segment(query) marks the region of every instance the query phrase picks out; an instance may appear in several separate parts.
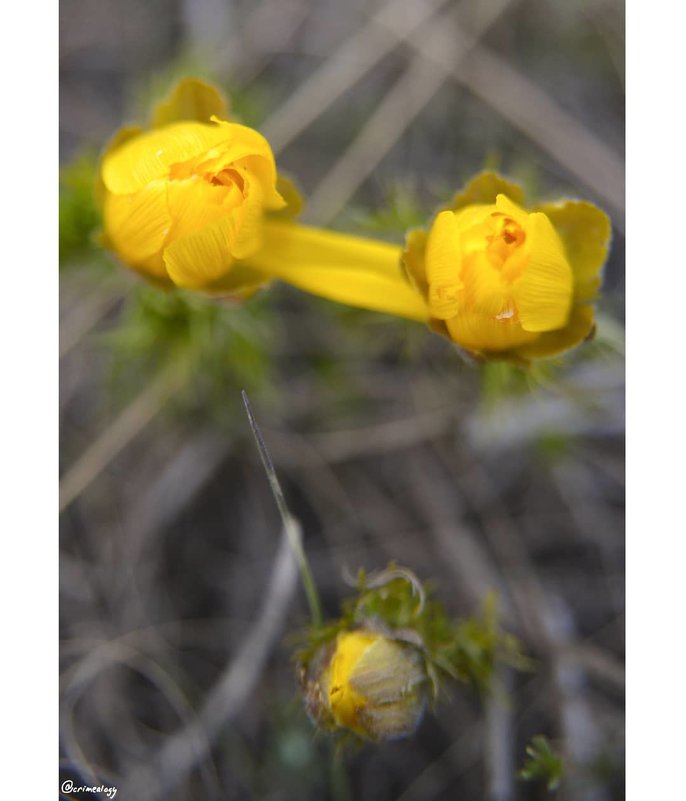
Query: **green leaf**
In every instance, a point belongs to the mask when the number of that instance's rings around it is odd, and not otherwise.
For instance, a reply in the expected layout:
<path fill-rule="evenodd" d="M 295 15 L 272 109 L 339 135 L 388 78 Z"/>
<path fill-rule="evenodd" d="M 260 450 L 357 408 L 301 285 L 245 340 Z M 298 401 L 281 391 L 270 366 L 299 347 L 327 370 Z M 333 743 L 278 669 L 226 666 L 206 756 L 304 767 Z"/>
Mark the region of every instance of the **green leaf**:
<path fill-rule="evenodd" d="M 554 791 L 558 788 L 563 774 L 563 761 L 561 756 L 554 750 L 545 736 L 537 735 L 532 738 L 531 744 L 526 747 L 528 758 L 524 766 L 518 773 L 518 777 L 523 780 L 529 781 L 541 779 L 546 781 L 548 790 Z"/>

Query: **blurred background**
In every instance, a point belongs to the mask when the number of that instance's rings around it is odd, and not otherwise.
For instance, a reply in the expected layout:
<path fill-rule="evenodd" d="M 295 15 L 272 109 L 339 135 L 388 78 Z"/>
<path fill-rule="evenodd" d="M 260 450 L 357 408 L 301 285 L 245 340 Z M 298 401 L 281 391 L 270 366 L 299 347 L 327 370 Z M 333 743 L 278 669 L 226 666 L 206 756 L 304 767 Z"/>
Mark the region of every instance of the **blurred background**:
<path fill-rule="evenodd" d="M 624 213 L 624 18 L 619 0 L 481 0 L 388 0 L 377 2 L 318 0 L 61 0 L 60 125 L 61 779 L 116 786 L 123 801 L 154 799 L 447 799 L 615 801 L 624 797 Z M 582 197 L 604 208 L 613 219 L 613 240 L 594 341 L 525 372 L 505 365 L 474 366 L 424 326 L 346 308 L 276 284 L 240 308 L 148 288 L 94 244 L 98 221 L 91 191 L 98 150 L 122 123 L 146 120 L 152 104 L 185 74 L 210 78 L 229 93 L 234 117 L 261 130 L 272 143 L 280 170 L 295 176 L 306 198 L 306 221 L 397 242 L 485 165 L 523 182 L 531 198 Z M 291 509 L 303 525 L 305 544 L 328 617 L 350 593 L 343 573 L 382 568 L 393 560 L 414 570 L 456 618 L 475 615 L 490 589 L 498 592 L 502 626 L 517 636 L 536 669 L 525 673 L 502 668 L 496 693 L 483 699 L 468 686 L 452 687 L 410 740 L 350 749 L 341 759 L 326 736 L 316 734 L 298 697 L 288 637 L 308 622 L 302 589 L 280 550 L 280 523 L 241 403 L 240 388 L 247 388 Z M 553 794 L 543 781 L 518 779 L 532 737 L 541 733 L 564 759 L 566 776 Z"/>

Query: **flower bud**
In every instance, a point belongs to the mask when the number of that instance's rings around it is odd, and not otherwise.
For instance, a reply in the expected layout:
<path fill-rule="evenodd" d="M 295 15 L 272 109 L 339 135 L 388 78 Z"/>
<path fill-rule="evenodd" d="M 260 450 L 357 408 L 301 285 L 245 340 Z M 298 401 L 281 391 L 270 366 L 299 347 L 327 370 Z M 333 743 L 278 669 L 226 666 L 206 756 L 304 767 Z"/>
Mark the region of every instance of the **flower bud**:
<path fill-rule="evenodd" d="M 471 354 L 482 359 L 508 358 L 521 361 L 552 355 L 567 350 L 591 335 L 594 329 L 594 305 L 610 240 L 610 222 L 604 213 L 588 202 L 568 201 L 524 209 L 522 189 L 493 173 L 484 173 L 474 178 L 448 208 L 438 212 L 428 232 L 418 229 L 409 233 L 403 258 L 406 272 L 428 303 L 431 326 Z"/>
<path fill-rule="evenodd" d="M 286 203 L 277 189 L 277 172 L 269 142 L 253 128 L 227 121 L 218 115 L 226 113 L 226 103 L 214 87 L 192 78 L 180 83 L 167 102 L 158 107 L 151 130 L 125 129 L 116 135 L 102 157 L 98 184 L 104 222 L 104 241 L 129 266 L 155 282 L 187 288 L 250 294 L 266 279 L 240 262 L 261 248 L 264 213 L 282 209 Z"/>
<path fill-rule="evenodd" d="M 313 721 L 324 728 L 335 730 L 348 730 L 364 738 L 377 741 L 396 739 L 411 735 L 419 725 L 429 697 L 429 681 L 424 655 L 418 647 L 398 639 L 367 629 L 340 632 L 334 641 L 322 646 L 303 671 L 302 684 L 307 710 Z"/>

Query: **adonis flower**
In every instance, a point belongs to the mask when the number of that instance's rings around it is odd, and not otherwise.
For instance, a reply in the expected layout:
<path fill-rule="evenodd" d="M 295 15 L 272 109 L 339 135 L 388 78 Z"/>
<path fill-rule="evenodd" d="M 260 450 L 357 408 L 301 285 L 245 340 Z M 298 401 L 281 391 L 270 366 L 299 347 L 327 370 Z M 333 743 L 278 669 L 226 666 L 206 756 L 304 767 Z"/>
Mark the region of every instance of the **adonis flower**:
<path fill-rule="evenodd" d="M 384 570 L 367 576 L 361 571 L 358 580 L 357 595 L 344 602 L 340 618 L 326 625 L 312 627 L 308 633 L 309 644 L 296 655 L 301 690 L 307 712 L 315 725 L 332 733 L 376 741 L 390 740 L 409 736 L 416 731 L 428 706 L 434 704 L 443 681 L 464 681 L 484 692 L 491 690 L 496 663 L 503 662 L 524 670 L 528 665 L 515 639 L 499 628 L 493 598 L 487 599 L 482 616 L 456 622 L 449 619 L 440 603 L 427 597 L 426 589 L 409 569 L 392 564 Z"/>
<path fill-rule="evenodd" d="M 427 303 L 431 327 L 477 357 L 487 359 L 509 358 L 522 361 L 556 354 L 572 347 L 592 335 L 594 328 L 594 303 L 601 283 L 601 272 L 607 256 L 611 230 L 608 216 L 588 202 L 567 200 L 525 209 L 522 188 L 488 171 L 474 178 L 449 206 L 438 213 L 428 231 L 416 230 L 408 234 L 403 260 L 407 274 Z"/>
<path fill-rule="evenodd" d="M 129 266 L 153 281 L 188 288 L 244 292 L 264 282 L 264 277 L 236 264 L 261 248 L 264 213 L 284 208 L 287 204 L 277 189 L 277 175 L 273 154 L 266 139 L 249 127 L 225 120 L 227 103 L 215 87 L 193 78 L 180 82 L 168 100 L 157 107 L 150 129 L 126 128 L 117 134 L 101 159 L 99 194 L 103 211 L 105 243 Z"/>
<path fill-rule="evenodd" d="M 424 655 L 420 648 L 376 631 L 365 628 L 340 632 L 330 644 L 322 648 L 304 671 L 301 681 L 307 711 L 314 722 L 322 728 L 330 730 L 348 730 L 365 739 L 386 740 L 409 736 L 415 731 L 423 715 L 429 696 L 430 685 Z"/>
<path fill-rule="evenodd" d="M 168 99 L 155 109 L 150 130 L 123 128 L 113 139 L 102 156 L 97 192 L 104 219 L 103 241 L 128 266 L 155 283 L 245 299 L 275 277 L 328 298 L 364 308 L 379 309 L 416 320 L 426 320 L 426 304 L 402 274 L 397 246 L 300 225 L 294 219 L 302 203 L 293 183 L 277 173 L 273 153 L 267 140 L 254 129 L 227 120 L 227 101 L 216 88 L 198 79 L 186 78 L 177 85 Z"/>
<path fill-rule="evenodd" d="M 227 103 L 217 88 L 193 78 L 181 81 L 167 100 L 156 108 L 150 129 L 124 128 L 113 139 L 100 160 L 99 192 L 104 222 L 104 242 L 129 266 L 155 283 L 245 299 L 273 279 L 282 280 L 310 293 L 346 304 L 424 322 L 479 359 L 527 360 L 553 355 L 573 347 L 594 332 L 594 308 L 610 238 L 610 223 L 605 214 L 587 201 L 565 201 L 526 209 L 521 188 L 493 173 L 479 174 L 434 220 L 429 231 L 415 230 L 407 234 L 406 247 L 303 225 L 294 220 L 302 201 L 293 185 L 278 173 L 268 141 L 253 129 L 227 120 Z"/>

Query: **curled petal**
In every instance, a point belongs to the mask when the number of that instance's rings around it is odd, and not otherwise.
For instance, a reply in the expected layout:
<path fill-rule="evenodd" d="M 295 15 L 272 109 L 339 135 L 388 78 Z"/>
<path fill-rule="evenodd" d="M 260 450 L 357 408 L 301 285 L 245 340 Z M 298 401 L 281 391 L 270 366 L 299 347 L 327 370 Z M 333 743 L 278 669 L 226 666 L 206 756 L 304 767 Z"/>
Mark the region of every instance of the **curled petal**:
<path fill-rule="evenodd" d="M 225 141 L 228 134 L 220 126 L 193 122 L 176 123 L 144 133 L 127 141 L 115 150 L 105 155 L 102 164 L 102 175 L 105 186 L 110 191 L 117 194 L 125 194 L 137 191 L 152 181 L 168 177 L 172 165 L 196 158 Z"/>

